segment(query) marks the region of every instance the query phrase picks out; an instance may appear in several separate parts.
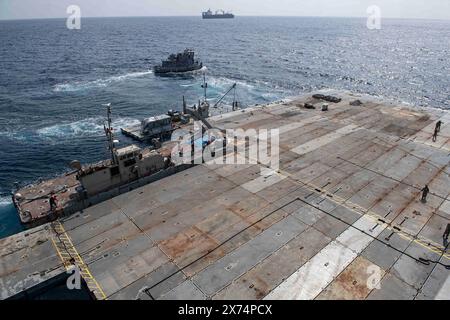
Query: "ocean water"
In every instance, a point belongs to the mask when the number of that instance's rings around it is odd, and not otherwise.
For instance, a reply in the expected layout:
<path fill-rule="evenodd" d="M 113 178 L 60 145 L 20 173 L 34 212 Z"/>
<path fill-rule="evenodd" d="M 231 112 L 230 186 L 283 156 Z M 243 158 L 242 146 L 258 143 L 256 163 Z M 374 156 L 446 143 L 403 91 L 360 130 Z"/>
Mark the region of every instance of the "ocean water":
<path fill-rule="evenodd" d="M 150 68 L 170 53 L 180 51 L 187 47 L 195 49 L 207 69 L 208 97 L 213 100 L 219 98 L 234 82 L 238 82 L 237 97 L 244 106 L 272 101 L 320 88 L 339 88 L 376 95 L 416 105 L 450 109 L 450 21 L 402 20 L 382 20 L 382 30 L 367 30 L 365 19 L 351 18 L 314 18 L 238 17 L 233 20 L 203 20 L 198 17 L 179 17 L 175 18 L 82 18 L 81 30 L 68 30 L 63 19 L 16 21 L 0 21 L 0 237 L 20 231 L 20 226 L 10 199 L 10 194 L 16 185 L 23 185 L 55 176 L 65 171 L 69 162 L 75 159 L 87 163 L 108 157 L 102 130 L 105 111 L 102 104 L 112 103 L 115 128 L 135 123 L 144 117 L 164 113 L 169 109 L 180 109 L 183 94 L 191 105 L 202 96 L 202 73 L 196 73 L 173 77 L 156 77 Z M 133 142 L 119 134 L 118 138 L 124 146 Z"/>

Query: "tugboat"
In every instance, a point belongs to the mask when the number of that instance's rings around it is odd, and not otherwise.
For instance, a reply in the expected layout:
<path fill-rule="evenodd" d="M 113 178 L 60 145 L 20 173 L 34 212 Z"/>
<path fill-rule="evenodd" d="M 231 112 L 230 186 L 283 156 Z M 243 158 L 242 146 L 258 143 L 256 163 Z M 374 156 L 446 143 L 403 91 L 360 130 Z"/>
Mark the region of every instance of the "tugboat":
<path fill-rule="evenodd" d="M 193 71 L 201 69 L 204 65 L 199 61 L 194 59 L 195 54 L 193 50 L 189 49 L 185 49 L 184 52 L 176 54 L 171 54 L 167 60 L 163 60 L 161 65 L 154 66 L 154 70 L 155 74 L 177 73 Z"/>
<path fill-rule="evenodd" d="M 230 19 L 234 18 L 234 15 L 232 13 L 226 12 L 222 10 L 217 10 L 214 14 L 210 9 L 207 11 L 202 13 L 202 18 L 205 19 Z"/>

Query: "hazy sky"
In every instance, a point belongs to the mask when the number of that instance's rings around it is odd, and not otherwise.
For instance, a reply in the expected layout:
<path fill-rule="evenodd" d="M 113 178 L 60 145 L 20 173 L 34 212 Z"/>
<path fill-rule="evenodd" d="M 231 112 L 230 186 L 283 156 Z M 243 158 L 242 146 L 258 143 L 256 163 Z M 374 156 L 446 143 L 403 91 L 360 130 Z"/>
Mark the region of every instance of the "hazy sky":
<path fill-rule="evenodd" d="M 366 8 L 371 5 L 377 5 L 381 8 L 383 17 L 419 18 L 434 19 L 450 19 L 450 0 L 0 0 L 0 19 L 19 19 L 67 17 L 66 8 L 74 4 L 80 6 L 83 17 L 102 16 L 158 16 L 197 15 L 208 8 L 229 10 L 238 15 L 304 16 L 366 16 Z"/>

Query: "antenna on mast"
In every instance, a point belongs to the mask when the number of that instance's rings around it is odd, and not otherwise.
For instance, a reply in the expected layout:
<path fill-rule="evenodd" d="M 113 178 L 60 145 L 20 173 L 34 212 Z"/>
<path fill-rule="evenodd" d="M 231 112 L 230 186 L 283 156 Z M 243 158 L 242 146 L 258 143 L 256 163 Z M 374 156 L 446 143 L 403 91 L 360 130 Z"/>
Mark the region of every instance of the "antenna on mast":
<path fill-rule="evenodd" d="M 107 109 L 107 123 L 108 124 L 104 125 L 104 130 L 107 138 L 108 144 L 108 149 L 110 150 L 112 163 L 116 165 L 116 159 L 114 153 L 115 148 L 114 144 L 115 142 L 113 133 L 113 129 L 111 125 L 112 124 L 111 115 L 111 103 L 109 103 L 104 105 Z"/>

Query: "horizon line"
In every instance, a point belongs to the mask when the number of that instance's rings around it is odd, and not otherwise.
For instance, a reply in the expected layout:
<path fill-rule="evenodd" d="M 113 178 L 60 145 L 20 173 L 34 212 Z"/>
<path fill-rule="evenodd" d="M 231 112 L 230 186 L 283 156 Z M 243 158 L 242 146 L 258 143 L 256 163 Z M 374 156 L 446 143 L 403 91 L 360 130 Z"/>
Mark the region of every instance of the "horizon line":
<path fill-rule="evenodd" d="M 366 19 L 368 16 L 318 16 L 296 15 L 238 15 L 234 14 L 235 18 L 244 17 L 249 17 L 284 18 L 358 18 L 362 18 Z M 82 18 L 98 19 L 105 18 L 172 18 L 179 17 L 177 18 L 187 17 L 185 18 L 197 17 L 203 20 L 201 15 L 138 15 L 136 16 L 82 16 Z M 62 17 L 46 17 L 24 18 L 0 18 L 0 21 L 17 21 L 40 20 L 45 20 L 68 19 L 64 16 Z M 414 20 L 422 20 L 445 21 L 450 21 L 450 18 L 441 18 L 407 17 L 385 17 L 384 19 Z"/>

